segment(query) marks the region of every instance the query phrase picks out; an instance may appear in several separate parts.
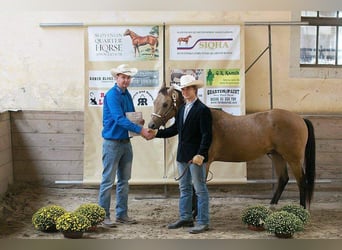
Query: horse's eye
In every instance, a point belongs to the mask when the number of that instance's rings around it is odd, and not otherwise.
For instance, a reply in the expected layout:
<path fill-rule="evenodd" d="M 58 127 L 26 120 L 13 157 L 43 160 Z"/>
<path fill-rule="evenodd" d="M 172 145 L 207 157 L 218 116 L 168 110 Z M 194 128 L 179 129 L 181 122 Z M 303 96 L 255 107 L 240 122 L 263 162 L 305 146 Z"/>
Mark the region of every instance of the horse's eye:
<path fill-rule="evenodd" d="M 163 103 L 163 108 L 165 108 L 169 105 L 167 103 Z"/>

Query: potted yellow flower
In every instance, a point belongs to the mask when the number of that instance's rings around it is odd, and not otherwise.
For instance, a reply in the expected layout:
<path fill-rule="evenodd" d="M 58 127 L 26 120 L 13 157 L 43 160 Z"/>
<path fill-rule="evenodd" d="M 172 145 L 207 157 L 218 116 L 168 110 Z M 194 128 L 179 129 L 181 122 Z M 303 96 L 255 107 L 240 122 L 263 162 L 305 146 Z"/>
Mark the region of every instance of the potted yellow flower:
<path fill-rule="evenodd" d="M 310 218 L 310 214 L 308 210 L 304 209 L 304 207 L 299 205 L 293 204 L 290 204 L 283 206 L 280 210 L 289 212 L 294 214 L 300 218 L 304 224 L 304 225 L 308 222 Z"/>
<path fill-rule="evenodd" d="M 298 231 L 302 231 L 304 229 L 304 225 L 301 219 L 295 215 L 286 211 L 277 211 L 275 212 L 274 212 L 265 219 L 265 228 L 268 232 L 273 233 L 278 237 L 281 238 L 292 238 L 293 234 Z"/>
<path fill-rule="evenodd" d="M 105 219 L 106 212 L 105 211 L 101 206 L 95 203 L 89 203 L 85 204 L 82 204 L 74 211 L 81 214 L 88 218 L 91 224 L 91 229 L 96 229 L 96 226 Z"/>
<path fill-rule="evenodd" d="M 57 218 L 56 225 L 56 229 L 61 232 L 63 233 L 64 237 L 69 238 L 82 238 L 84 232 L 88 230 L 91 226 L 91 224 L 87 217 L 79 213 L 73 212 L 66 212 L 61 216 Z"/>
<path fill-rule="evenodd" d="M 35 229 L 45 232 L 56 232 L 56 222 L 57 218 L 64 214 L 66 211 L 63 207 L 56 205 L 50 205 L 42 207 L 35 212 L 32 217 L 32 223 Z"/>
<path fill-rule="evenodd" d="M 266 217 L 272 213 L 270 209 L 262 205 L 256 204 L 258 205 L 251 205 L 244 209 L 241 216 L 242 222 L 247 225 L 250 230 L 259 231 L 265 230 L 264 229 L 264 224 Z"/>

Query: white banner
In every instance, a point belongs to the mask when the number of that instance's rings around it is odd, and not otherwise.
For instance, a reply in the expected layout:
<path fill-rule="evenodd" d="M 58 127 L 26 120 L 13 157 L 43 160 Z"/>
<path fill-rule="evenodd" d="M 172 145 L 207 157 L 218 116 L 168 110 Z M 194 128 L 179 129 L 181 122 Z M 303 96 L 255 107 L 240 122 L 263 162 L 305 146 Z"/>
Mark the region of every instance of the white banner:
<path fill-rule="evenodd" d="M 113 27 L 88 27 L 88 42 L 89 50 L 88 61 L 133 61 L 140 57 L 152 58 L 153 59 L 158 56 L 159 36 L 157 32 L 155 32 L 158 26 L 117 26 Z"/>
<path fill-rule="evenodd" d="M 189 25 L 185 26 L 170 26 L 170 59 L 173 60 L 240 60 L 240 25 Z"/>

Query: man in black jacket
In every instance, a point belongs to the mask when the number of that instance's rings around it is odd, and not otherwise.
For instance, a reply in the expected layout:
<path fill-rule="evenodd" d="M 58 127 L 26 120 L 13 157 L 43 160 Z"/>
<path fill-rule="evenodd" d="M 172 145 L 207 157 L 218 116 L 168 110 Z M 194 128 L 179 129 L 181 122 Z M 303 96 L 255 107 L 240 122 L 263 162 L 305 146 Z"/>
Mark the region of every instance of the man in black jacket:
<path fill-rule="evenodd" d="M 182 176 L 179 182 L 180 197 L 179 204 L 179 210 L 180 218 L 175 222 L 168 225 L 168 229 L 174 229 L 182 227 L 191 227 L 189 233 L 200 233 L 209 229 L 209 195 L 206 183 L 206 163 L 208 159 L 208 152 L 212 139 L 212 119 L 210 109 L 197 98 L 197 90 L 204 85 L 202 81 L 197 80 L 191 75 L 183 75 L 180 80 L 180 86 L 178 86 L 182 93 L 186 102 L 180 108 L 173 125 L 156 133 L 156 137 L 161 138 L 166 138 L 178 135 L 177 163 L 178 171 Z M 192 199 L 193 191 L 192 184 L 194 187 L 197 198 L 197 203 L 198 213 L 195 227 L 192 216 Z"/>

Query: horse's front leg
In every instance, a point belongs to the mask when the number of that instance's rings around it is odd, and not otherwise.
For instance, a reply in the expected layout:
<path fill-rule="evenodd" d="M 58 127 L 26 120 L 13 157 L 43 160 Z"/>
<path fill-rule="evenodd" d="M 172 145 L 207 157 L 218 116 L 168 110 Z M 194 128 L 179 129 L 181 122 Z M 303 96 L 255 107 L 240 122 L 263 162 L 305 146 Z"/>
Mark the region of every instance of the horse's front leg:
<path fill-rule="evenodd" d="M 139 46 L 137 45 L 135 45 L 134 49 L 135 53 L 135 57 L 137 57 L 137 52 L 139 57 L 140 55 Z"/>
<path fill-rule="evenodd" d="M 137 47 L 136 47 L 138 52 L 138 56 L 140 56 L 140 52 L 138 44 Z"/>
<path fill-rule="evenodd" d="M 155 53 L 155 49 L 153 45 L 151 45 L 151 58 L 154 58 Z"/>

